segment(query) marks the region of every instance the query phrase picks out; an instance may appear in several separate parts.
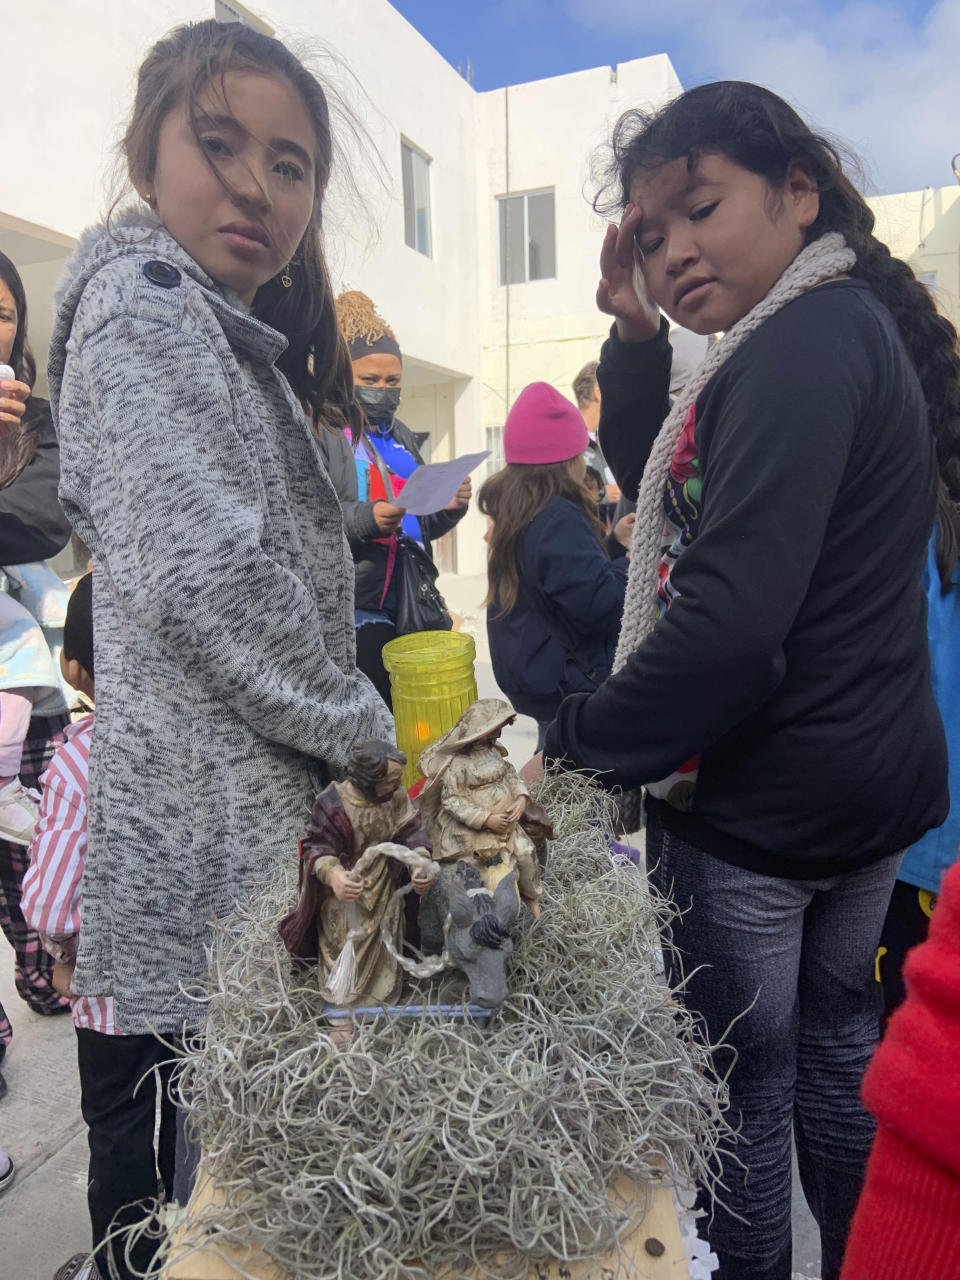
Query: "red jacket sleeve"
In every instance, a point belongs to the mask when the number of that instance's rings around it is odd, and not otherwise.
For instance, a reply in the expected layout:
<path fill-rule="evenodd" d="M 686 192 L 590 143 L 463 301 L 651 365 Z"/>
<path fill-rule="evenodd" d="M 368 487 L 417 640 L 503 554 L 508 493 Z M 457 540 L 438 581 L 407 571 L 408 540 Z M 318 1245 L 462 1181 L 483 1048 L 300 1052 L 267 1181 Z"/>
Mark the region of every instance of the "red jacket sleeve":
<path fill-rule="evenodd" d="M 960 1280 L 960 866 L 957 862 L 945 876 L 926 942 L 908 955 L 905 971 L 908 998 L 894 1016 L 864 1080 L 864 1101 L 878 1119 L 878 1134 L 869 1162 L 865 1187 L 854 1218 L 841 1280 L 901 1280 L 906 1276 L 944 1280 Z"/>

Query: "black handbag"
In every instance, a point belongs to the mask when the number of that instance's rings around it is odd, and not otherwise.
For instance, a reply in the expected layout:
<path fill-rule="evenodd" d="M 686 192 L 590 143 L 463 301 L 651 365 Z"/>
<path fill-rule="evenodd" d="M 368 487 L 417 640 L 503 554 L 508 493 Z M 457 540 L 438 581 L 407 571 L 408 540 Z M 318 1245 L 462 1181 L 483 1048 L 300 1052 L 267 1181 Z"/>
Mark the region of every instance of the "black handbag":
<path fill-rule="evenodd" d="M 430 630 L 452 630 L 452 618 L 443 598 L 436 585 L 439 570 L 418 542 L 405 535 L 398 535 L 396 541 L 396 559 L 394 567 L 396 582 L 396 631 L 398 636 Z"/>

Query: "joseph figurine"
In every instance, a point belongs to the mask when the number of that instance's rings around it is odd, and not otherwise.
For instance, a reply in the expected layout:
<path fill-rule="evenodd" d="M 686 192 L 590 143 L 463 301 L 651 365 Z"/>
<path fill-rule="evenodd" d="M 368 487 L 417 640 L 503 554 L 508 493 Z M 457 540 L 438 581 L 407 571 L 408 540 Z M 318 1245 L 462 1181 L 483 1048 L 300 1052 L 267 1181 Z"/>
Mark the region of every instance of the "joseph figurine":
<path fill-rule="evenodd" d="M 316 798 L 300 848 L 299 880 L 300 896 L 296 907 L 280 923 L 280 933 L 289 952 L 298 959 L 318 960 L 321 993 L 330 1001 L 327 983 L 351 932 L 357 968 L 356 983 L 346 1002 L 390 1003 L 398 995 L 403 976 L 399 966 L 382 942 L 381 927 L 386 920 L 396 950 L 403 950 L 406 916 L 402 903 L 393 896 L 409 873 L 401 863 L 381 855 L 360 877 L 352 872 L 363 851 L 384 841 L 402 845 L 423 855 L 424 864 L 429 864 L 429 842 L 418 810 L 401 784 L 405 755 L 386 741 L 370 740 L 357 743 L 349 755 L 345 781 L 328 785 Z M 434 881 L 431 874 L 415 867 L 410 877 L 416 894 L 426 893 Z"/>

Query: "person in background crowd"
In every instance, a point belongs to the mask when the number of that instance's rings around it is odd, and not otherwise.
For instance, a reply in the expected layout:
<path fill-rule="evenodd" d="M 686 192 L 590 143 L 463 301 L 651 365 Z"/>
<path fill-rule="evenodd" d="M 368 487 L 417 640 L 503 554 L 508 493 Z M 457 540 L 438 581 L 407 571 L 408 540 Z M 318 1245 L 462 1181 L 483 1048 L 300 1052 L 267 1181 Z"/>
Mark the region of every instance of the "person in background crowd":
<path fill-rule="evenodd" d="M 886 1020 L 905 997 L 902 970 L 907 951 L 925 939 L 943 875 L 956 859 L 960 835 L 960 710 L 960 542 L 960 511 L 949 498 L 945 483 L 940 488 L 937 524 L 928 551 L 924 577 L 928 607 L 927 627 L 934 690 L 946 731 L 951 805 L 947 820 L 938 828 L 930 831 L 907 851 L 901 864 L 881 935 L 877 966 Z"/>
<path fill-rule="evenodd" d="M 647 865 L 652 883 L 680 909 L 669 930 L 668 976 L 704 1027 L 728 1086 L 737 1146 L 720 1161 L 722 1187 L 705 1226 L 723 1280 L 790 1280 L 791 1131 L 804 1193 L 820 1229 L 824 1280 L 837 1278 L 874 1128 L 858 1092 L 877 1037 L 874 957 L 903 848 L 943 821 L 948 809 L 946 748 L 930 677 L 922 571 L 936 508 L 937 461 L 951 503 L 960 500 L 960 371 L 955 332 L 909 269 L 872 235 L 873 215 L 843 171 L 837 152 L 777 96 L 755 85 L 723 81 L 687 91 L 658 112 L 630 111 L 615 127 L 608 196 L 624 216 L 603 242 L 598 304 L 615 319 L 600 362 L 603 449 L 626 494 L 639 496 L 623 624 L 614 673 L 596 692 L 566 698 L 546 736 L 545 757 L 599 772 L 610 786 L 647 787 Z M 660 311 L 702 335 L 725 333 L 666 415 L 672 350 Z"/>
<path fill-rule="evenodd" d="M 487 628 L 494 674 L 498 685 L 517 710 L 538 720 L 540 749 L 544 732 L 567 692 L 595 688 L 611 671 L 626 587 L 626 551 L 634 519 L 630 515 L 608 540 L 598 519 L 594 494 L 585 482 L 587 469 L 584 452 L 587 436 L 583 421 L 566 399 L 547 383 L 526 386 L 509 412 L 504 429 L 505 467 L 484 482 L 477 502 L 492 523 L 488 544 Z"/>
<path fill-rule="evenodd" d="M 593 360 L 584 365 L 573 381 L 572 390 L 588 433 L 588 445 L 585 451 L 585 458 L 588 468 L 593 468 L 601 475 L 605 490 L 601 508 L 601 518 L 606 528 L 610 524 L 621 495 L 612 472 L 605 461 L 597 435 L 601 408 L 601 395 L 596 376 L 599 361 Z"/>
<path fill-rule="evenodd" d="M 6 576 L 26 558 L 37 561 L 62 549 L 70 528 L 55 496 L 59 473 L 57 445 L 47 402 L 31 395 L 37 372 L 27 337 L 27 304 L 21 277 L 12 261 L 0 252 L 0 363 L 13 368 L 17 378 L 7 385 L 0 435 L 0 560 L 4 590 L 0 594 L 0 841 L 29 846 L 37 812 L 36 801 L 19 779 L 24 744 L 32 715 L 65 711 L 60 682 L 40 625 L 11 593 L 18 585 Z"/>
<path fill-rule="evenodd" d="M 71 988 L 81 997 L 114 997 L 115 1027 L 123 1035 L 179 1037 L 203 1018 L 189 991 L 206 977 L 211 918 L 226 915 L 296 848 L 303 816 L 319 786 L 342 773 L 355 740 L 392 735 L 392 721 L 371 683 L 356 669 L 351 574 L 340 509 L 315 442 L 318 422 L 355 414 L 349 361 L 338 332 L 320 233 L 321 211 L 334 157 L 329 112 L 322 85 L 282 43 L 246 25 L 208 21 L 179 26 L 151 49 L 140 69 L 132 116 L 122 143 L 133 198 L 105 224 L 86 231 L 60 282 L 50 361 L 50 388 L 61 444 L 61 501 L 92 555 L 97 708 L 91 753 L 82 930 Z M 153 1061 L 166 1061 L 170 1045 L 154 1040 Z"/>
<path fill-rule="evenodd" d="M 869 1158 L 864 1187 L 855 1211 L 840 1280 L 960 1280 L 960 981 L 960 863 L 955 862 L 945 874 L 927 940 L 905 958 L 906 1000 L 896 1011 L 866 1073 L 863 1090 L 865 1102 L 878 1121 L 878 1131 Z"/>
<path fill-rule="evenodd" d="M 423 461 L 413 433 L 397 416 L 404 370 L 399 346 L 391 328 L 377 315 L 372 301 L 358 290 L 341 293 L 336 301 L 338 321 L 352 361 L 355 395 L 364 415 L 364 429 L 329 430 L 319 435 L 332 482 L 340 498 L 356 571 L 355 605 L 358 667 L 367 674 L 388 706 L 392 706 L 389 679 L 382 660 L 383 646 L 396 636 L 396 539 L 401 533 L 413 538 L 431 555 L 431 543 L 454 528 L 465 514 L 473 491 L 469 477 L 446 509 L 419 518 L 404 512 L 401 495 L 405 481 Z"/>
<path fill-rule="evenodd" d="M 52 753 L 59 731 L 67 723 L 66 706 L 43 632 L 25 608 L 5 593 L 0 593 L 0 820 L 0 926 L 15 952 L 15 979 L 18 992 L 34 1011 L 44 1015 L 66 1012 L 70 1006 L 52 987 L 53 960 L 44 952 L 38 936 L 24 921 L 20 906 L 21 883 L 27 866 L 27 850 L 37 815 L 37 803 L 27 788 L 35 785 Z M 69 542 L 70 526 L 58 502 L 59 451 L 48 402 L 31 394 L 37 371 L 28 340 L 26 295 L 19 272 L 7 255 L 0 254 L 0 362 L 13 368 L 15 381 L 0 383 L 0 566 L 15 566 L 55 556 Z M 0 1004 L 0 1062 L 13 1035 L 11 1022 Z M 6 1083 L 0 1071 L 0 1097 L 6 1092 Z"/>
<path fill-rule="evenodd" d="M 598 508 L 602 508 L 606 500 L 606 487 L 603 477 L 595 467 L 587 465 L 585 469 L 585 482 L 586 486 L 591 492 L 595 494 L 595 498 Z"/>

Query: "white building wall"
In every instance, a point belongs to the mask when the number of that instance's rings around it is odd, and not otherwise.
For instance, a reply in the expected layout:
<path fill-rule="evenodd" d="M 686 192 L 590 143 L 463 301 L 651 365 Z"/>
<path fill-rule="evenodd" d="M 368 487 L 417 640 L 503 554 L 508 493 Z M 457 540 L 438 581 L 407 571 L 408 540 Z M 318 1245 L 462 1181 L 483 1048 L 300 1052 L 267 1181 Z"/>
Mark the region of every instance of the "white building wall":
<path fill-rule="evenodd" d="M 906 260 L 917 274 L 931 284 L 939 309 L 960 329 L 960 185 L 869 198 L 868 202 L 876 217 L 875 235 L 890 247 L 893 254 Z"/>
<path fill-rule="evenodd" d="M 473 367 L 480 333 L 474 287 L 477 234 L 471 158 L 475 147 L 474 91 L 386 0 L 269 0 L 255 11 L 283 39 L 310 52 L 310 42 L 324 42 L 349 70 L 333 67 L 335 83 L 376 148 L 360 158 L 351 138 L 345 139 L 365 181 L 366 208 L 345 207 L 341 186 L 336 189 L 328 221 L 340 234 L 329 246 L 330 265 L 354 286 L 369 291 L 388 320 L 395 315 L 404 350 L 457 372 Z M 105 214 L 118 141 L 132 105 L 137 68 L 151 45 L 177 23 L 213 17 L 214 0 L 38 0 L 17 10 L 5 25 L 5 36 L 19 47 L 44 50 L 18 89 L 17 113 L 30 144 L 18 147 L 16 163 L 0 166 L 0 211 L 72 236 Z M 400 158 L 401 133 L 431 157 L 434 256 L 430 260 L 404 244 Z M 468 287 L 450 287 L 454 271 Z M 379 169 L 384 186 L 369 180 Z"/>
<path fill-rule="evenodd" d="M 429 431 L 431 456 L 439 458 L 484 448 L 486 426 L 501 427 L 507 402 L 529 381 L 542 377 L 566 392 L 579 366 L 596 355 L 607 327 L 593 306 L 601 225 L 583 195 L 590 155 L 626 106 L 662 102 L 681 87 L 664 55 L 510 88 L 510 187 L 515 191 L 552 185 L 556 190 L 557 279 L 511 287 L 510 386 L 506 386 L 505 293 L 497 284 L 496 198 L 505 189 L 504 91 L 478 95 L 386 0 L 265 0 L 249 8 L 332 84 L 367 139 L 358 144 L 349 130 L 337 129 L 363 198 L 359 202 L 336 176 L 325 209 L 328 260 L 336 283 L 368 292 L 397 334 L 404 352 L 406 392 L 400 413 L 413 429 Z M 35 0 L 10 12 L 3 34 L 12 47 L 43 50 L 17 88 L 20 145 L 15 164 L 0 165 L 0 242 L 25 269 L 34 342 L 42 363 L 49 330 L 50 293 L 72 237 L 103 217 L 115 192 L 117 146 L 133 100 L 137 69 L 150 46 L 178 23 L 214 17 L 214 0 Z M 432 255 L 429 259 L 404 243 L 400 146 L 401 136 L 430 158 Z M 445 567 L 476 573 L 484 567 L 483 521 L 473 509 L 442 554 Z"/>
<path fill-rule="evenodd" d="M 570 398 L 572 378 L 587 361 L 596 358 L 610 325 L 595 307 L 599 253 L 605 222 L 590 208 L 594 190 L 590 163 L 599 146 L 609 143 L 616 119 L 631 106 L 658 107 L 682 89 L 667 55 L 654 56 L 478 95 L 481 147 L 477 157 L 478 221 L 482 234 L 479 290 L 483 305 L 484 361 L 484 417 L 486 425 L 502 424 L 507 409 L 522 388 L 535 379 L 550 382 Z M 556 278 L 506 286 L 499 284 L 497 197 L 507 193 L 507 154 L 509 147 L 509 192 L 515 193 L 546 188 L 555 190 L 556 242 Z"/>
<path fill-rule="evenodd" d="M 603 221 L 590 209 L 590 160 L 597 147 L 609 141 L 616 118 L 631 105 L 659 106 L 682 88 L 667 57 L 659 55 L 478 95 L 386 0 L 264 0 L 251 8 L 281 37 L 310 58 L 359 122 L 367 140 L 360 144 L 339 127 L 347 163 L 363 193 L 360 204 L 336 178 L 325 209 L 330 266 L 336 283 L 367 291 L 398 334 L 405 356 L 405 393 L 400 413 L 414 430 L 429 432 L 430 456 L 440 459 L 484 447 L 487 428 L 501 428 L 508 406 L 527 382 L 544 379 L 569 396 L 573 377 L 586 361 L 596 357 L 608 327 L 594 304 Z M 177 23 L 214 16 L 214 0 L 32 0 L 6 14 L 4 37 L 10 47 L 43 51 L 17 83 L 15 162 L 0 165 L 0 246 L 21 266 L 30 301 L 32 341 L 43 365 L 53 285 L 74 238 L 83 227 L 102 218 L 109 204 L 118 141 L 133 99 L 137 70 L 148 48 Z M 879 235 L 919 273 L 935 273 L 938 304 L 955 323 L 960 322 L 960 186 L 871 198 Z M 507 148 L 510 192 L 555 189 L 557 277 L 508 287 L 498 285 L 497 197 L 507 193 Z M 427 258 L 404 244 L 400 155 L 401 136 L 431 158 L 432 257 Z M 473 510 L 457 531 L 457 549 L 442 547 L 443 565 L 475 573 L 483 568 L 482 520 Z"/>
<path fill-rule="evenodd" d="M 458 370 L 473 362 L 479 330 L 474 290 L 449 288 L 453 266 L 472 282 L 475 276 L 473 254 L 477 239 L 472 181 L 461 181 L 475 146 L 474 92 L 390 4 L 375 0 L 359 6 L 344 0 L 270 0 L 256 12 L 296 47 L 319 39 L 341 56 L 349 71 L 333 70 L 339 87 L 377 150 L 364 156 L 361 171 L 367 177 L 382 167 L 385 187 L 367 182 L 367 209 L 333 207 L 329 221 L 344 234 L 330 249 L 331 262 L 358 288 L 368 287 L 386 316 L 403 314 L 403 345 L 412 355 L 425 354 L 436 364 Z M 0 166 L 0 211 L 72 235 L 104 215 L 115 148 L 132 103 L 137 68 L 150 45 L 178 22 L 213 17 L 213 0 L 40 0 L 17 11 L 12 36 L 21 47 L 45 50 L 23 87 L 17 110 L 30 128 L 30 145 L 19 150 L 17 164 Z M 434 258 L 429 259 L 404 245 L 400 173 L 401 133 L 433 158 Z M 383 75 L 384 67 L 402 68 L 402 74 Z M 377 7 L 376 22 L 370 22 L 369 5 Z"/>
<path fill-rule="evenodd" d="M 267 0 L 254 11 L 282 39 L 314 61 L 322 79 L 329 80 L 360 127 L 360 146 L 349 129 L 340 131 L 341 142 L 364 195 L 359 207 L 348 185 L 335 180 L 325 210 L 330 268 L 336 282 L 367 291 L 397 333 L 405 354 L 409 381 L 422 389 L 409 397 L 411 426 L 423 430 L 424 384 L 436 387 L 427 416 L 437 455 L 482 448 L 483 432 L 479 410 L 480 324 L 476 287 L 478 244 L 473 156 L 476 146 L 475 92 L 386 0 Z M 148 48 L 177 23 L 214 17 L 214 0 L 38 0 L 11 13 L 4 36 L 17 47 L 44 50 L 18 89 L 18 116 L 29 125 L 29 145 L 19 149 L 16 164 L 0 166 L 0 248 L 4 242 L 2 215 L 32 223 L 38 254 L 49 229 L 60 235 L 46 270 L 27 271 L 35 339 L 42 354 L 48 329 L 49 286 L 68 250 L 61 241 L 103 217 L 113 193 L 117 145 L 132 104 L 137 70 Z M 401 134 L 431 158 L 432 258 L 425 257 L 404 243 L 400 149 Z M 479 540 L 479 521 L 459 539 L 463 547 Z M 466 556 L 466 567 L 480 568 L 484 557 L 481 549 Z"/>
<path fill-rule="evenodd" d="M 17 164 L 0 166 L 0 210 L 72 236 L 102 217 L 108 204 L 107 190 L 117 142 L 132 104 L 137 70 L 148 47 L 178 22 L 212 16 L 212 1 L 196 0 L 31 0 L 30 5 L 14 6 L 4 16 L 4 40 L 11 46 L 35 51 L 29 76 L 24 75 L 18 89 L 17 113 L 22 144 L 17 147 Z"/>

